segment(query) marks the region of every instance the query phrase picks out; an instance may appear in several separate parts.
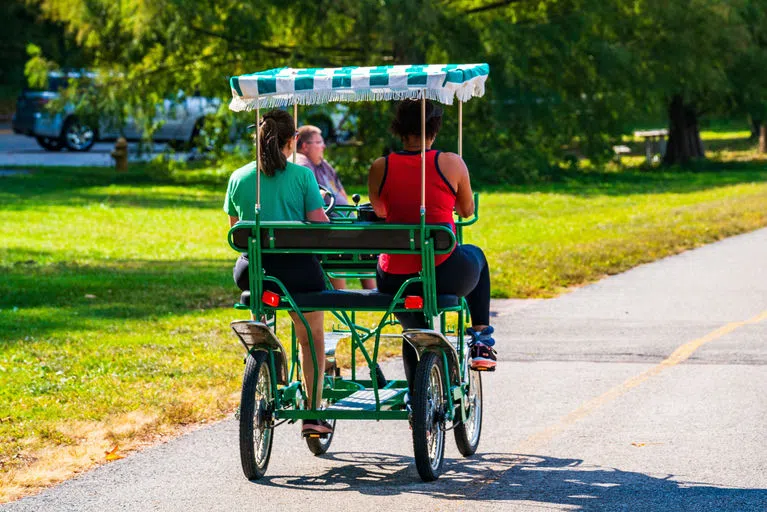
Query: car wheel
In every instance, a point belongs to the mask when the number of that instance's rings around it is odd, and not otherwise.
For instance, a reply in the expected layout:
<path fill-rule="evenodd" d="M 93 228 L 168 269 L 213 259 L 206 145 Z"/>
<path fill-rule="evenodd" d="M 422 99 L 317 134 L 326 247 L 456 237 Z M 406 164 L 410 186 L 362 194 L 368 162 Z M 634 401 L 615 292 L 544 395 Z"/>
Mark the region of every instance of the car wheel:
<path fill-rule="evenodd" d="M 37 136 L 36 139 L 38 143 L 41 147 L 47 151 L 53 151 L 51 152 L 59 151 L 63 148 L 61 143 L 59 139 L 48 137 L 41 136 Z"/>
<path fill-rule="evenodd" d="M 95 130 L 86 124 L 82 123 L 75 117 L 69 117 L 65 123 L 62 132 L 62 140 L 65 146 L 71 151 L 83 152 L 91 149 L 96 140 L 96 134 Z"/>

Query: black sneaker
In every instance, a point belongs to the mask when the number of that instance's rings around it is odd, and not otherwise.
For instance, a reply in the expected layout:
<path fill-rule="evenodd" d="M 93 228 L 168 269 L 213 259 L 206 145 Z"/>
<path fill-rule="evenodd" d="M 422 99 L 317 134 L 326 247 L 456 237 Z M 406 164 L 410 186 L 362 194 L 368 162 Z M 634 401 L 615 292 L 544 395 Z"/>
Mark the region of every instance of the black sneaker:
<path fill-rule="evenodd" d="M 496 351 L 492 348 L 495 342 L 492 336 L 494 330 L 492 326 L 488 326 L 479 333 L 470 327 L 467 332 L 472 338 L 469 344 L 470 350 L 470 366 L 472 370 L 479 371 L 494 371 L 497 363 L 496 356 Z"/>

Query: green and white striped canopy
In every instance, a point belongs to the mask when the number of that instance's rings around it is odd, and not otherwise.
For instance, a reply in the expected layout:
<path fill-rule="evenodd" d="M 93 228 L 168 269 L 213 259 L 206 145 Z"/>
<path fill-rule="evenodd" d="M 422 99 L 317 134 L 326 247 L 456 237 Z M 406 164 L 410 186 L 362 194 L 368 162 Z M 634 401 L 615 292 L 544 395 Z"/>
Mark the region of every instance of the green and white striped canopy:
<path fill-rule="evenodd" d="M 229 109 L 236 111 L 278 107 L 296 104 L 306 105 L 336 102 L 398 100 L 408 98 L 420 98 L 424 90 L 426 98 L 446 104 L 452 104 L 455 97 L 462 102 L 484 95 L 486 81 L 490 66 L 483 64 L 405 65 L 393 66 L 328 68 L 306 69 L 279 68 L 251 74 L 232 77 L 230 81 L 233 97 Z"/>

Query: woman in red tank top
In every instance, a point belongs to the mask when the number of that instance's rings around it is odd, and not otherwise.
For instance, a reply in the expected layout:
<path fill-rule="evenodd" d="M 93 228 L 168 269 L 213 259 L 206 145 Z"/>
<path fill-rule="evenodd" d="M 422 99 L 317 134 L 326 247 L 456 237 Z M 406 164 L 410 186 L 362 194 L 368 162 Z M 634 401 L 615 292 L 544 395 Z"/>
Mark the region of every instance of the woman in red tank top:
<path fill-rule="evenodd" d="M 421 100 L 403 100 L 398 107 L 390 130 L 402 140 L 403 150 L 378 159 L 371 165 L 368 182 L 369 197 L 376 214 L 392 223 L 418 223 L 420 219 L 421 189 Z M 472 336 L 470 355 L 472 368 L 494 370 L 496 365 L 496 354 L 494 348 L 493 329 L 489 324 L 490 284 L 488 264 L 484 254 L 479 247 L 464 244 L 456 247 L 452 254 L 435 256 L 437 293 L 466 297 L 473 326 L 466 331 Z M 473 215 L 475 206 L 467 167 L 459 155 L 431 149 L 442 123 L 442 109 L 427 100 L 426 111 L 426 222 L 446 224 L 455 232 L 453 212 L 464 218 Z M 417 275 L 422 269 L 420 255 L 382 254 L 379 258 L 377 273 L 377 286 L 381 292 L 394 294 L 406 280 Z M 411 387 L 418 355 L 408 343 L 403 342 L 403 357 L 407 379 Z M 427 327 L 422 313 L 404 313 L 396 315 L 405 329 Z M 420 295 L 419 285 L 407 292 Z"/>

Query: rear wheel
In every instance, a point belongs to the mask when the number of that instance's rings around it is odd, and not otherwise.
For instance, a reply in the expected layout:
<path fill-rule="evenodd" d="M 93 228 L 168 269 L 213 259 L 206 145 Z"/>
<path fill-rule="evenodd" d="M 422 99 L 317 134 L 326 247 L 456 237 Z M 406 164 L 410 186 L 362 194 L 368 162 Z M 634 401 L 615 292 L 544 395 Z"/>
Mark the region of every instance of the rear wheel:
<path fill-rule="evenodd" d="M 239 434 L 241 462 L 244 474 L 250 480 L 260 479 L 265 474 L 269 461 L 272 447 L 273 435 L 274 392 L 272 384 L 271 374 L 266 351 L 257 351 L 248 355 L 243 381 L 241 400 Z"/>
<path fill-rule="evenodd" d="M 444 376 L 442 368 L 442 359 L 437 353 L 427 352 L 422 357 L 418 364 L 414 381 L 413 399 L 411 404 L 412 408 L 412 426 L 414 451 L 416 466 L 419 474 L 424 481 L 432 481 L 437 479 L 441 472 L 444 461 L 445 433 L 444 427 L 445 409 L 446 405 L 445 396 Z"/>
<path fill-rule="evenodd" d="M 480 441 L 482 421 L 482 391 L 481 372 L 470 370 L 467 365 L 466 371 L 469 373 L 468 379 L 469 387 L 467 395 L 459 406 L 464 408 L 466 412 L 466 420 L 462 421 L 461 409 L 458 409 L 454 422 L 454 433 L 457 446 L 460 453 L 466 457 L 473 455 L 476 451 Z"/>
<path fill-rule="evenodd" d="M 41 147 L 47 151 L 59 151 L 62 149 L 62 145 L 59 139 L 53 138 L 51 137 L 37 136 L 36 139 L 38 143 Z"/>
<path fill-rule="evenodd" d="M 75 117 L 69 117 L 65 123 L 62 132 L 62 140 L 64 145 L 71 151 L 82 152 L 89 151 L 94 145 L 96 138 L 96 134 L 95 129 L 86 124 L 82 123 Z"/>

